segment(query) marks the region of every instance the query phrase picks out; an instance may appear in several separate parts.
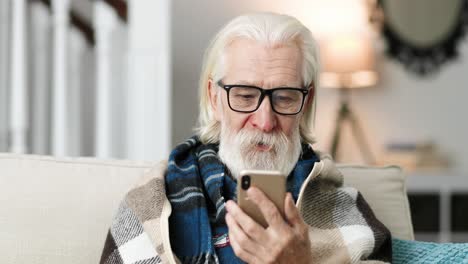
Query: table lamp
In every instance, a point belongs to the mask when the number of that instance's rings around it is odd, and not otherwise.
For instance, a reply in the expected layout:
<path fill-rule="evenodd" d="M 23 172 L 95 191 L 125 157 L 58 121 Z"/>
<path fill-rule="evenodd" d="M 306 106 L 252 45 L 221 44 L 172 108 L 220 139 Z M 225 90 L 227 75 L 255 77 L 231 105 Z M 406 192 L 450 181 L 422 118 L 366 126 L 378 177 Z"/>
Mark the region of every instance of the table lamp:
<path fill-rule="evenodd" d="M 374 51 L 370 36 L 365 34 L 353 33 L 330 36 L 320 40 L 320 49 L 322 65 L 322 70 L 320 78 L 321 87 L 340 88 L 341 105 L 338 112 L 335 130 L 333 136 L 331 147 L 331 153 L 334 158 L 338 160 L 337 156 L 342 125 L 345 121 L 349 121 L 351 125 L 352 133 L 358 144 L 361 153 L 368 164 L 375 164 L 375 159 L 368 145 L 358 119 L 349 106 L 349 94 L 352 89 L 357 88 L 370 87 L 376 84 L 378 78 L 374 66 Z"/>

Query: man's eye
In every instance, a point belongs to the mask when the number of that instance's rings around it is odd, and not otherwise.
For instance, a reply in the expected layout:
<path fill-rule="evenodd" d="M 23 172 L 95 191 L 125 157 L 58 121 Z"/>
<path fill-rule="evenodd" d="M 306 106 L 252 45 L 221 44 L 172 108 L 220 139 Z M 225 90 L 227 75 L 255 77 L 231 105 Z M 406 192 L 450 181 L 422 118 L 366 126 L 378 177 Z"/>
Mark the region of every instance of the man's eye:
<path fill-rule="evenodd" d="M 277 99 L 278 100 L 282 102 L 288 103 L 293 101 L 293 98 L 285 96 L 278 96 Z"/>
<path fill-rule="evenodd" d="M 254 99 L 255 97 L 255 95 L 251 94 L 237 94 L 236 97 L 242 99 Z"/>

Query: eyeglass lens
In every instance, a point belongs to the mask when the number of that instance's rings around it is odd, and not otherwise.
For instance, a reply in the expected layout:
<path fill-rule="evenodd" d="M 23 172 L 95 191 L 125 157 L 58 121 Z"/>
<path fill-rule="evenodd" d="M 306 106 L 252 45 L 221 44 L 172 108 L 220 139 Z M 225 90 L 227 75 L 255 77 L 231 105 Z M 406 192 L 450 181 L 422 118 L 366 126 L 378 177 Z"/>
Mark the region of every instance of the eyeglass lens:
<path fill-rule="evenodd" d="M 255 88 L 247 87 L 235 87 L 235 86 L 230 89 L 229 96 L 230 105 L 233 110 L 240 111 L 254 111 L 259 106 L 261 97 L 261 90 Z M 289 89 L 278 89 L 273 92 L 271 98 L 273 107 L 276 112 L 287 114 L 296 113 L 299 111 L 302 105 L 304 95 L 301 91 Z"/>

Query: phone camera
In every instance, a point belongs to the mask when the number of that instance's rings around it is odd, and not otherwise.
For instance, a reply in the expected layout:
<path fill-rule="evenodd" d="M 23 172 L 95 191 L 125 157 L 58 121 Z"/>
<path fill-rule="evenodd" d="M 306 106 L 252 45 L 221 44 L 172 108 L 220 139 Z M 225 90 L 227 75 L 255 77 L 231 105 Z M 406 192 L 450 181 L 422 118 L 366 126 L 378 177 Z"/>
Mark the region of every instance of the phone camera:
<path fill-rule="evenodd" d="M 241 185 L 242 189 L 247 190 L 250 186 L 250 176 L 246 175 L 244 176 L 242 176 L 241 181 Z"/>

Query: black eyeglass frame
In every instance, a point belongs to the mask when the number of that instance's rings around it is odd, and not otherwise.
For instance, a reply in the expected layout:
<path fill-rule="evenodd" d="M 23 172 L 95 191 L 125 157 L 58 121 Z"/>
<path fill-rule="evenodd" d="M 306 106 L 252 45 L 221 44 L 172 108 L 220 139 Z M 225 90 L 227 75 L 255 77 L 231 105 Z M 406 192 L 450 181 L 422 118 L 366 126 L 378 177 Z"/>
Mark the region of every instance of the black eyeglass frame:
<path fill-rule="evenodd" d="M 227 99 L 230 109 L 236 112 L 245 113 L 252 113 L 258 110 L 265 97 L 268 96 L 270 100 L 270 105 L 273 111 L 278 114 L 283 115 L 296 115 L 302 111 L 306 97 L 309 93 L 309 91 L 306 87 L 302 88 L 287 87 L 283 87 L 268 89 L 264 89 L 256 86 L 248 85 L 239 85 L 237 84 L 227 85 L 222 82 L 222 80 L 217 81 L 217 85 L 225 90 L 227 94 Z M 258 103 L 254 110 L 246 111 L 237 110 L 232 107 L 230 103 L 229 96 L 230 90 L 235 87 L 248 88 L 253 88 L 259 90 L 261 93 Z M 303 95 L 300 109 L 294 113 L 283 113 L 276 111 L 273 102 L 272 96 L 273 92 L 279 90 L 289 90 L 300 91 Z"/>

